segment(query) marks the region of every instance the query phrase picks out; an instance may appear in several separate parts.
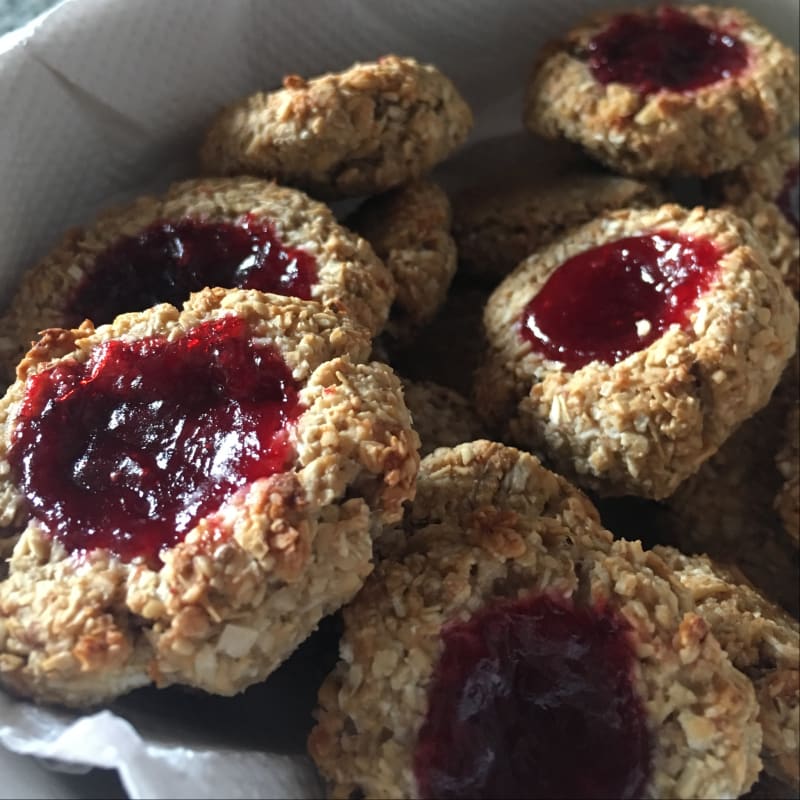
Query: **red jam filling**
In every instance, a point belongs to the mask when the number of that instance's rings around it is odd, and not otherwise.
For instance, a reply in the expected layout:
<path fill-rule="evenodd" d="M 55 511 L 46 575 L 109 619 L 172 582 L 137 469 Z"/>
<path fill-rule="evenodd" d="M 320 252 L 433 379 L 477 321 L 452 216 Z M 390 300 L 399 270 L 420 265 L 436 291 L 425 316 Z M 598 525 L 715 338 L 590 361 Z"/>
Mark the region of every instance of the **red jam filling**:
<path fill-rule="evenodd" d="M 8 456 L 15 477 L 37 520 L 71 552 L 105 548 L 128 561 L 138 555 L 155 564 L 160 550 L 180 541 L 199 519 L 214 511 L 242 485 L 285 469 L 290 453 L 288 427 L 300 413 L 297 386 L 281 357 L 268 345 L 255 344 L 245 322 L 233 316 L 198 325 L 177 341 L 155 336 L 132 342 L 114 340 L 97 348 L 86 363 L 67 360 L 30 378 Z"/>
<path fill-rule="evenodd" d="M 660 8 L 654 15 L 624 14 L 616 16 L 606 29 L 592 39 L 588 46 L 588 63 L 594 78 L 603 84 L 616 82 L 635 87 L 644 94 L 665 90 L 680 92 L 691 91 L 739 74 L 748 65 L 748 48 L 731 34 L 704 26 L 686 14 L 673 8 Z"/>
<path fill-rule="evenodd" d="M 800 163 L 789 169 L 786 174 L 784 185 L 776 201 L 786 218 L 795 228 L 800 229 Z"/>
<path fill-rule="evenodd" d="M 414 771 L 422 798 L 629 798 L 642 796 L 650 771 L 650 746 L 645 713 L 632 684 L 634 658 L 626 621 L 607 608 L 576 608 L 568 601 L 541 594 L 535 598 L 499 603 L 474 615 L 469 621 L 450 624 L 442 633 L 444 648 L 429 690 L 429 709 L 414 753 Z"/>
<path fill-rule="evenodd" d="M 562 362 L 568 370 L 574 371 L 595 360 L 613 364 L 649 346 L 673 324 L 683 325 L 700 295 L 708 288 L 718 271 L 719 252 L 709 240 L 691 238 L 664 231 L 617 240 L 582 252 L 563 263 L 550 277 L 539 292 L 525 307 L 521 320 L 520 334 L 538 352 L 549 359 Z"/>
<path fill-rule="evenodd" d="M 317 277 L 315 259 L 301 250 L 284 247 L 268 222 L 248 215 L 236 223 L 202 221 L 194 219 L 155 223 L 136 236 L 125 237 L 97 257 L 91 274 L 78 288 L 68 308 L 78 322 L 88 317 L 97 325 L 111 322 L 118 314 L 145 309 L 165 301 L 180 307 L 192 292 L 208 287 L 245 288 L 308 299 Z"/>

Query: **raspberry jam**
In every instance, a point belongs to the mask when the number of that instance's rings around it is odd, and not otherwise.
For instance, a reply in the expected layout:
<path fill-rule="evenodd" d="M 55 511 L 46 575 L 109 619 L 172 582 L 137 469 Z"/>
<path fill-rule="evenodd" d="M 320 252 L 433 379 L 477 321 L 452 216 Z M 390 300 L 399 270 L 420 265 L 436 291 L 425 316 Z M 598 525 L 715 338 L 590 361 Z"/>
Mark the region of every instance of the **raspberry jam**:
<path fill-rule="evenodd" d="M 499 603 L 477 613 L 468 621 L 451 624 L 443 630 L 444 650 L 428 691 L 429 709 L 418 738 L 413 767 L 422 798 L 629 798 L 642 796 L 650 771 L 650 744 L 644 710 L 632 684 L 633 654 L 626 621 L 608 609 L 574 607 L 570 601 L 542 595 L 533 598 Z"/>
<path fill-rule="evenodd" d="M 660 8 L 654 15 L 624 14 L 616 16 L 606 28 L 588 43 L 588 65 L 595 79 L 603 84 L 616 82 L 635 87 L 644 95 L 663 90 L 682 92 L 692 91 L 739 74 L 748 65 L 748 51 L 746 46 L 731 34 L 704 26 L 686 14 L 673 8 Z"/>
<path fill-rule="evenodd" d="M 649 346 L 673 324 L 683 325 L 699 297 L 709 286 L 717 274 L 720 254 L 710 241 L 685 237 L 664 231 L 622 239 L 582 252 L 563 263 L 551 276 L 523 311 L 520 330 L 522 337 L 546 358 L 562 362 L 568 370 L 574 371 L 595 360 L 613 364 Z"/>
<path fill-rule="evenodd" d="M 125 237 L 97 257 L 90 276 L 79 286 L 69 305 L 69 311 L 78 323 L 87 317 L 97 325 L 111 322 L 118 314 L 145 309 L 165 301 L 180 307 L 190 294 L 205 287 L 245 288 L 308 299 L 317 277 L 314 257 L 300 250 L 284 247 L 268 222 L 248 215 L 236 223 L 218 222 L 212 223 L 194 219 L 155 223 L 134 237 Z"/>
<path fill-rule="evenodd" d="M 84 365 L 68 359 L 30 378 L 8 456 L 16 481 L 39 522 L 71 552 L 105 547 L 127 561 L 139 555 L 156 564 L 159 551 L 180 541 L 199 519 L 216 509 L 242 485 L 285 469 L 290 453 L 288 426 L 299 416 L 298 388 L 282 359 L 270 346 L 255 344 L 243 319 L 225 317 L 200 324 L 173 342 L 159 335 L 132 342 L 115 340 L 98 347 Z"/>
<path fill-rule="evenodd" d="M 776 201 L 781 210 L 786 218 L 795 228 L 800 229 L 800 163 L 789 169 L 786 174 L 783 187 Z"/>

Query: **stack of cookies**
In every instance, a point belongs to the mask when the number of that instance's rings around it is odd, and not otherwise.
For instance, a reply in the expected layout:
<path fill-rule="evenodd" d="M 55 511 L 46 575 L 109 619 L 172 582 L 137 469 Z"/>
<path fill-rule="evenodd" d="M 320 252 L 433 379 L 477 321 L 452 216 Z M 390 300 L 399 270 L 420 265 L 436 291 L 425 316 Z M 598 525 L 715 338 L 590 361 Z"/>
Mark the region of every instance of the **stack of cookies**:
<path fill-rule="evenodd" d="M 565 142 L 566 159 L 542 177 L 521 172 L 449 198 L 428 174 L 466 140 L 473 121 L 469 107 L 452 82 L 432 65 L 393 55 L 309 80 L 288 75 L 281 89 L 249 96 L 218 113 L 200 149 L 199 176 L 104 215 L 73 232 L 26 274 L 0 325 L 0 367 L 8 384 L 0 416 L 0 685 L 38 702 L 89 708 L 151 683 L 232 695 L 267 678 L 328 615 L 344 608 L 339 663 L 322 685 L 308 748 L 333 797 L 737 797 L 751 790 L 763 768 L 779 786 L 800 787 L 800 632 L 796 619 L 798 540 L 798 184 L 798 58 L 738 10 L 697 6 L 606 14 L 577 27 L 540 53 L 526 87 L 522 120 L 533 135 Z M 674 176 L 690 177 L 704 204 L 690 207 L 675 194 Z M 326 201 L 358 198 L 339 221 Z M 609 507 L 628 517 L 617 527 Z"/>

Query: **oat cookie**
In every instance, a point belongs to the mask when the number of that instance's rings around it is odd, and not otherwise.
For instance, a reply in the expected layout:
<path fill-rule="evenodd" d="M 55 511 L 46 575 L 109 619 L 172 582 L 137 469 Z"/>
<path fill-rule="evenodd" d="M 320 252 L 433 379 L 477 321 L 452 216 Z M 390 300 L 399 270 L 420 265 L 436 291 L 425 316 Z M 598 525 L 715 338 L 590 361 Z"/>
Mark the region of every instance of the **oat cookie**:
<path fill-rule="evenodd" d="M 728 212 L 666 205 L 654 210 L 610 212 L 528 258 L 494 291 L 483 313 L 489 350 L 475 381 L 478 412 L 503 434 L 524 447 L 545 453 L 557 470 L 602 495 L 632 494 L 657 499 L 667 497 L 711 456 L 742 421 L 765 405 L 795 347 L 799 308 L 748 225 Z"/>
<path fill-rule="evenodd" d="M 0 358 L 9 373 L 41 330 L 52 327 L 75 327 L 88 317 L 96 325 L 111 322 L 117 314 L 142 310 L 161 301 L 181 305 L 192 292 L 210 286 L 251 288 L 325 302 L 342 301 L 355 318 L 375 333 L 384 325 L 395 293 L 392 277 L 365 241 L 337 223 L 330 209 L 300 192 L 253 178 L 192 180 L 173 185 L 164 196 L 144 196 L 128 206 L 102 214 L 92 226 L 70 231 L 52 252 L 27 272 L 5 316 L 0 319 Z"/>
<path fill-rule="evenodd" d="M 760 708 L 759 719 L 764 734 L 762 755 L 766 769 L 776 777 L 800 788 L 800 625 L 780 609 L 771 604 L 741 577 L 704 556 L 685 556 L 673 548 L 656 547 L 655 552 L 668 564 L 695 599 L 698 612 L 710 626 L 712 632 L 735 666 L 750 677 L 755 687 Z"/>
<path fill-rule="evenodd" d="M 423 65 L 412 59 L 390 55 L 369 63 L 358 63 L 340 73 L 330 73 L 308 80 L 296 75 L 286 76 L 281 90 L 257 93 L 228 107 L 214 120 L 199 154 L 205 169 L 214 174 L 258 174 L 307 190 L 321 197 L 340 197 L 381 192 L 423 176 L 464 141 L 472 125 L 472 112 L 451 81 L 432 65 Z"/>
<path fill-rule="evenodd" d="M 454 230 L 462 271 L 476 279 L 495 284 L 513 270 L 524 258 L 573 228 L 588 222 L 603 212 L 616 209 L 659 205 L 662 201 L 660 192 L 654 186 L 635 180 L 601 173 L 574 172 L 551 176 L 537 184 L 526 183 L 491 189 L 476 187 L 461 194 L 454 202 Z"/>
<path fill-rule="evenodd" d="M 583 146 L 592 156 L 626 175 L 645 175 L 677 173 L 704 176 L 734 168 L 753 156 L 758 148 L 785 135 L 798 119 L 798 56 L 741 10 L 702 5 L 645 9 L 598 15 L 547 47 L 538 60 L 527 86 L 523 119 L 531 132 L 550 138 L 564 137 Z"/>
<path fill-rule="evenodd" d="M 456 391 L 429 381 L 417 382 L 404 380 L 403 385 L 405 402 L 411 414 L 414 428 L 418 433 L 421 443 L 420 453 L 422 457 L 440 447 L 450 447 L 486 436 L 485 428 L 470 402 Z"/>
<path fill-rule="evenodd" d="M 784 429 L 785 433 L 784 445 L 777 458 L 777 465 L 784 482 L 782 487 L 775 501 L 775 506 L 781 518 L 785 531 L 796 545 L 800 544 L 800 400 L 795 396 L 795 400 Z"/>
<path fill-rule="evenodd" d="M 109 326 L 49 330 L 20 364 L 17 379 L 0 404 L 0 527 L 21 532 L 0 591 L 0 683 L 19 694 L 75 707 L 104 702 L 144 684 L 181 684 L 228 696 L 264 679 L 315 628 L 320 618 L 350 600 L 371 570 L 372 540 L 383 524 L 399 519 L 403 502 L 413 497 L 418 445 L 398 380 L 386 365 L 360 363 L 369 351 L 369 334 L 339 307 L 247 290 L 208 289 L 193 295 L 181 311 L 167 304 L 119 317 Z"/>
<path fill-rule="evenodd" d="M 356 791 L 369 798 L 562 796 L 683 797 L 737 796 L 752 786 L 760 767 L 756 700 L 750 680 L 732 666 L 686 592 L 658 556 L 644 552 L 638 542 L 614 541 L 598 524 L 596 512 L 582 495 L 528 454 L 490 442 L 480 441 L 434 452 L 422 461 L 417 497 L 402 522 L 406 542 L 380 564 L 347 609 L 339 664 L 320 690 L 318 722 L 309 739 L 309 750 L 337 799 Z"/>
<path fill-rule="evenodd" d="M 444 302 L 457 266 L 456 246 L 450 231 L 452 219 L 450 203 L 445 193 L 433 182 L 421 180 L 367 200 L 345 223 L 367 240 L 392 274 L 398 290 L 386 329 L 388 335 L 401 341 L 412 339 L 422 325 L 430 321 Z"/>

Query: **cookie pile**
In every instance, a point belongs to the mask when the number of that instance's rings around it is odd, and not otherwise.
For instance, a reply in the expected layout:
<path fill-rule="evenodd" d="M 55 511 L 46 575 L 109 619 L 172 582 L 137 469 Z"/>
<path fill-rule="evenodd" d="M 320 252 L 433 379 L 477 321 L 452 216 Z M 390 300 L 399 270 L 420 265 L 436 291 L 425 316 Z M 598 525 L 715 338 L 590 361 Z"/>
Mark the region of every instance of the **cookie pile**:
<path fill-rule="evenodd" d="M 540 53 L 526 87 L 523 120 L 532 134 L 572 142 L 570 155 L 544 177 L 523 173 L 449 197 L 428 173 L 466 140 L 471 111 L 451 81 L 434 67 L 393 55 L 309 80 L 288 75 L 281 89 L 247 97 L 219 113 L 200 150 L 201 176 L 103 215 L 73 232 L 26 274 L 0 325 L 0 358 L 8 385 L 0 415 L 0 685 L 33 700 L 87 708 L 151 683 L 232 695 L 268 677 L 327 615 L 344 608 L 339 663 L 322 685 L 308 749 L 334 797 L 737 797 L 749 791 L 763 769 L 786 786 L 800 786 L 800 630 L 796 621 L 798 516 L 797 379 L 798 288 L 797 139 L 786 137 L 798 120 L 798 57 L 741 11 L 701 6 L 605 14 L 574 29 Z M 693 176 L 707 202 L 688 208 L 674 194 L 673 175 Z M 341 223 L 323 200 L 363 198 Z M 611 500 L 629 516 L 623 532 L 605 513 Z"/>

